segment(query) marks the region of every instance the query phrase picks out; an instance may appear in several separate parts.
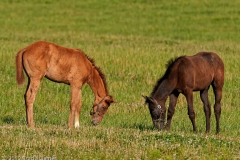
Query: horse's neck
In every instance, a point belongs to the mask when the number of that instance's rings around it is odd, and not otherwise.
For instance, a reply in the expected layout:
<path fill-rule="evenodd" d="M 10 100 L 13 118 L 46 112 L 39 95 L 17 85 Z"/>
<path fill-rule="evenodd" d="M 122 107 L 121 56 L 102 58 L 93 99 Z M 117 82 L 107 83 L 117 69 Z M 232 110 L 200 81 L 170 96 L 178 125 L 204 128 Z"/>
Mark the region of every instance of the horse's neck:
<path fill-rule="evenodd" d="M 102 79 L 97 70 L 93 67 L 93 72 L 92 70 L 91 78 L 89 80 L 89 84 L 95 96 L 95 101 L 99 101 L 100 100 L 105 96 L 108 94 L 107 91 L 106 87 Z"/>
<path fill-rule="evenodd" d="M 171 83 L 169 80 L 166 79 L 162 81 L 158 86 L 157 90 L 154 91 L 156 92 L 153 92 L 151 96 L 156 99 L 160 101 L 165 100 L 166 100 L 169 95 L 171 94 L 174 89 L 174 85 L 172 84 Z"/>

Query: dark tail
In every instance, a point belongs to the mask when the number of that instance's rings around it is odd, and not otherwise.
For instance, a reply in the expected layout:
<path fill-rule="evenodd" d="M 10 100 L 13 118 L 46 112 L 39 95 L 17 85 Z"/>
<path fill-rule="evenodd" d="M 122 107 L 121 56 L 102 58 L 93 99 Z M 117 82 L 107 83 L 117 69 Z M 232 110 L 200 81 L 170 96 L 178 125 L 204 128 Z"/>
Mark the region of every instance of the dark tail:
<path fill-rule="evenodd" d="M 23 66 L 23 54 L 25 51 L 25 49 L 23 49 L 19 51 L 16 56 L 16 80 L 18 85 L 21 86 L 23 85 L 25 78 L 24 79 Z"/>

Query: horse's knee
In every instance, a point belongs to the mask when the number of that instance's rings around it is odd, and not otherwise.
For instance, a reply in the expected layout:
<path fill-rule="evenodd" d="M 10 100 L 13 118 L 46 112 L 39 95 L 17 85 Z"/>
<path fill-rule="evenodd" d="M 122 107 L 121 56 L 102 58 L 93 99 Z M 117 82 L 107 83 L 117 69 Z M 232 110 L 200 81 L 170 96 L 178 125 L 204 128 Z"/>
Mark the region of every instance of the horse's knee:
<path fill-rule="evenodd" d="M 211 110 L 210 106 L 204 106 L 204 112 L 206 116 L 210 117 L 211 115 Z"/>
<path fill-rule="evenodd" d="M 173 114 L 168 114 L 167 117 L 168 122 L 170 120 L 172 120 Z"/>
<path fill-rule="evenodd" d="M 214 110 L 215 115 L 220 115 L 221 113 L 221 107 L 215 107 Z"/>
<path fill-rule="evenodd" d="M 188 115 L 190 119 L 195 119 L 195 112 L 193 110 L 192 112 L 188 112 Z"/>
<path fill-rule="evenodd" d="M 216 103 L 214 106 L 214 110 L 215 114 L 220 114 L 221 112 L 221 107 L 220 103 Z"/>
<path fill-rule="evenodd" d="M 30 101 L 33 97 L 34 96 L 30 96 L 33 94 L 29 91 L 27 91 L 24 96 L 27 101 Z"/>

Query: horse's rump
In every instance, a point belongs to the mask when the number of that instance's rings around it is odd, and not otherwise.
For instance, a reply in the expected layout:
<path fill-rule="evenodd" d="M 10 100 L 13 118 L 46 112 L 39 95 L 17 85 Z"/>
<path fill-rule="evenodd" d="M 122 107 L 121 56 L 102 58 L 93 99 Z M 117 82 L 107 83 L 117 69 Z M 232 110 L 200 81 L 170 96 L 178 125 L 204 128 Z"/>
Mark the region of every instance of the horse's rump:
<path fill-rule="evenodd" d="M 176 64 L 176 67 L 178 71 L 178 81 L 180 85 L 185 84 L 189 87 L 192 87 L 194 91 L 195 90 L 200 90 L 204 88 L 207 88 L 215 78 L 222 77 L 223 72 L 223 68 L 224 66 L 222 61 L 217 54 L 209 52 L 201 52 L 193 56 L 186 56 L 179 59 L 178 60 L 178 64 Z"/>

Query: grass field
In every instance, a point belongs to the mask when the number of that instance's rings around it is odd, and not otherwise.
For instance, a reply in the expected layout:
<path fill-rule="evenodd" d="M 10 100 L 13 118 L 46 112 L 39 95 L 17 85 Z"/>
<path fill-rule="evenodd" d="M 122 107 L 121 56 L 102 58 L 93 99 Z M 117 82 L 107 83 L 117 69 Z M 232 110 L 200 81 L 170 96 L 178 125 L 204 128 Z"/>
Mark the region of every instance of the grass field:
<path fill-rule="evenodd" d="M 240 1 L 215 0 L 201 1 L 185 1 L 123 0 L 119 1 L 115 0 L 91 0 L 83 1 L 71 0 L 67 1 L 45 0 L 41 1 L 33 0 L 20 1 L 16 0 L 1 0 L 0 5 L 0 91 L 0 155 L 2 159 L 21 158 L 86 159 L 236 159 L 240 159 L 240 115 L 239 99 L 240 93 L 239 89 L 240 83 L 240 36 L 239 32 L 240 16 L 239 7 Z M 16 85 L 15 76 L 15 56 L 18 51 L 37 40 L 43 40 L 53 42 L 60 45 L 73 48 L 79 48 L 95 60 L 96 65 L 100 67 L 106 75 L 109 91 L 118 103 L 110 107 L 102 122 L 99 126 L 92 126 L 90 122 L 91 118 L 89 114 L 94 98 L 93 94 L 89 86 L 83 86 L 82 91 L 82 96 L 83 105 L 80 120 L 80 129 L 67 129 L 67 121 L 69 112 L 70 90 L 69 86 L 52 82 L 46 79 L 42 81 L 34 106 L 34 118 L 36 127 L 32 129 L 27 128 L 25 120 L 25 107 L 23 97 L 27 82 L 21 89 Z M 199 97 L 199 93 L 194 93 L 194 106 L 196 113 L 196 121 L 199 132 L 194 134 L 187 113 L 187 105 L 185 99 L 182 95 L 179 97 L 170 132 L 154 130 L 148 109 L 141 95 L 149 95 L 158 79 L 164 73 L 166 62 L 171 58 L 182 55 L 192 55 L 200 51 L 212 51 L 218 53 L 225 63 L 225 82 L 222 103 L 222 113 L 220 121 L 221 130 L 219 135 L 215 135 L 215 119 L 213 113 L 211 119 L 211 130 L 210 134 L 205 134 L 205 119 L 202 104 Z M 210 96 L 211 104 L 214 105 L 214 98 L 211 91 Z"/>

